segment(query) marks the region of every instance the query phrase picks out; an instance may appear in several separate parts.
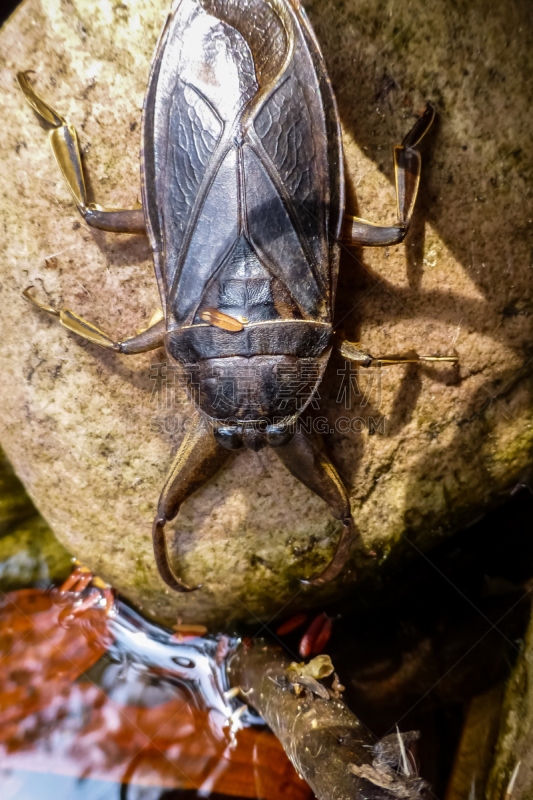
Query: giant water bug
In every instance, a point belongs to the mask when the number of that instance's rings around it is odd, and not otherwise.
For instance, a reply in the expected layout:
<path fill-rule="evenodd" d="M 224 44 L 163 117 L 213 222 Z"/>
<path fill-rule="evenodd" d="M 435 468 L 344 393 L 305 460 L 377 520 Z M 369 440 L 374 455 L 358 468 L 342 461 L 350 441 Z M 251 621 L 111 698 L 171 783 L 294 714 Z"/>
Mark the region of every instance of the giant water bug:
<path fill-rule="evenodd" d="M 146 234 L 150 241 L 162 306 L 145 331 L 118 342 L 73 312 L 40 303 L 27 288 L 25 297 L 83 338 L 119 353 L 132 355 L 163 347 L 176 363 L 195 400 L 197 412 L 172 465 L 161 494 L 153 527 L 154 554 L 162 579 L 176 591 L 191 591 L 170 561 L 164 525 L 176 516 L 183 501 L 217 472 L 235 449 L 272 447 L 289 471 L 326 502 L 343 527 L 333 560 L 308 582 L 320 585 L 340 574 L 357 533 L 344 484 L 324 451 L 321 440 L 294 424 L 313 398 L 333 348 L 332 324 L 341 242 L 362 246 L 386 246 L 401 243 L 407 233 L 419 186 L 421 159 L 417 146 L 435 118 L 429 105 L 394 152 L 398 221 L 393 226 L 381 226 L 344 214 L 343 152 L 338 109 L 319 46 L 299 0 L 178 0 L 167 18 L 153 60 L 144 104 L 141 161 L 142 209 L 107 209 L 88 203 L 77 135 L 73 126 L 36 94 L 25 73 L 18 73 L 19 85 L 36 113 L 51 126 L 51 146 L 79 210 L 88 225 L 112 232 Z M 340 352 L 363 368 L 380 360 L 344 341 Z M 386 362 L 454 359 L 419 357 Z M 246 391 L 238 392 L 239 377 L 245 374 Z"/>

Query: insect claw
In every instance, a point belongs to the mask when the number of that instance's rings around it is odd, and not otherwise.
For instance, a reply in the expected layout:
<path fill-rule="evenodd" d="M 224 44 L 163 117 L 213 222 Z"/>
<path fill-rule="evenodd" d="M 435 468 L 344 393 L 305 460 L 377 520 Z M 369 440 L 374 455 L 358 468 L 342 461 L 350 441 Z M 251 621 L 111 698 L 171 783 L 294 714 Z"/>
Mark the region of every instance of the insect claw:
<path fill-rule="evenodd" d="M 351 516 L 343 520 L 343 529 L 334 556 L 324 570 L 308 579 L 302 579 L 300 582 L 307 585 L 318 586 L 322 585 L 332 580 L 338 576 L 344 567 L 348 558 L 352 544 L 360 534 L 356 527 L 352 517 Z"/>
<path fill-rule="evenodd" d="M 41 310 L 45 311 L 55 316 L 60 316 L 60 311 L 51 306 L 44 304 L 40 302 L 29 293 L 35 286 L 31 285 L 22 292 L 23 297 L 30 303 Z"/>
<path fill-rule="evenodd" d="M 167 585 L 176 591 L 184 593 L 196 591 L 201 588 L 201 584 L 193 587 L 187 586 L 174 572 L 169 561 L 164 530 L 165 525 L 167 521 L 165 518 L 157 517 L 154 520 L 152 531 L 154 555 L 157 567 L 162 578 Z"/>

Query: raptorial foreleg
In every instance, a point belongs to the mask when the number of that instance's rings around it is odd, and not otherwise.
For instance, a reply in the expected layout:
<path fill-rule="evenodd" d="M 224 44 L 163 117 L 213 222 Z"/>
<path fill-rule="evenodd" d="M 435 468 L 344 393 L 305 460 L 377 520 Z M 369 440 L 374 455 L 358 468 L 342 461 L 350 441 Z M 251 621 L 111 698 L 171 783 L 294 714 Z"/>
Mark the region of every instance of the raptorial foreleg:
<path fill-rule="evenodd" d="M 276 454 L 292 474 L 327 503 L 334 517 L 342 521 L 343 527 L 334 556 L 325 569 L 305 582 L 315 585 L 321 585 L 337 577 L 343 568 L 348 558 L 352 544 L 359 535 L 352 516 L 348 494 L 335 468 L 325 453 L 321 439 L 307 434 L 300 430 L 296 432 L 291 440 L 286 444 L 275 448 Z"/>
<path fill-rule="evenodd" d="M 208 480 L 215 475 L 231 455 L 231 451 L 218 444 L 206 419 L 201 413 L 197 412 L 177 453 L 162 490 L 158 504 L 157 514 L 153 524 L 153 542 L 155 559 L 160 575 L 167 585 L 178 592 L 190 592 L 201 587 L 190 587 L 177 576 L 171 564 L 168 552 L 164 528 L 166 523 L 176 517 L 183 502 Z"/>

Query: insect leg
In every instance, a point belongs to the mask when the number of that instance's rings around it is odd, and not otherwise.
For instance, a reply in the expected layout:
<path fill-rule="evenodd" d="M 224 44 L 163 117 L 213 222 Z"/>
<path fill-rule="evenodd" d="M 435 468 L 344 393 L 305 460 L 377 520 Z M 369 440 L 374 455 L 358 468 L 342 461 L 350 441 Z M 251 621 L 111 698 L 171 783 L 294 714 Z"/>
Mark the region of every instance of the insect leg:
<path fill-rule="evenodd" d="M 305 582 L 315 585 L 321 585 L 337 577 L 345 565 L 352 544 L 359 534 L 352 518 L 348 494 L 335 468 L 323 450 L 322 441 L 317 437 L 312 438 L 301 431 L 296 432 L 291 440 L 286 444 L 275 448 L 276 454 L 292 474 L 328 504 L 334 517 L 343 521 L 343 529 L 333 558 L 324 570 Z"/>
<path fill-rule="evenodd" d="M 419 356 L 417 355 L 408 357 L 384 356 L 373 356 L 359 349 L 357 345 L 345 340 L 339 347 L 340 354 L 348 360 L 358 364 L 363 367 L 368 367 L 380 365 L 396 365 L 409 363 L 458 362 L 459 358 L 455 356 Z"/>
<path fill-rule="evenodd" d="M 59 309 L 40 303 L 30 294 L 31 286 L 23 292 L 24 298 L 39 309 L 58 317 L 63 326 L 86 339 L 102 347 L 124 354 L 136 354 L 156 349 L 164 345 L 164 336 L 166 332 L 166 322 L 164 318 L 135 336 L 119 341 L 115 341 L 96 326 L 67 309 Z"/>
<path fill-rule="evenodd" d="M 177 453 L 162 490 L 158 504 L 157 514 L 154 520 L 152 532 L 155 559 L 161 577 L 168 586 L 179 592 L 190 592 L 201 587 L 190 587 L 177 576 L 170 562 L 164 529 L 167 522 L 175 518 L 183 502 L 207 481 L 216 474 L 232 453 L 217 443 L 209 426 L 201 414 L 197 413 Z"/>
<path fill-rule="evenodd" d="M 70 124 L 40 97 L 36 94 L 28 80 L 28 72 L 19 72 L 17 76 L 18 82 L 28 102 L 41 119 L 53 126 L 49 136 L 53 152 L 79 211 L 89 226 L 108 231 L 127 233 L 145 233 L 146 229 L 142 208 L 124 209 L 106 209 L 95 204 L 88 204 L 82 164 L 77 134 L 75 128 Z"/>
<path fill-rule="evenodd" d="M 391 226 L 377 225 L 359 218 L 346 215 L 344 220 L 341 238 L 344 243 L 354 246 L 387 246 L 401 243 L 407 234 L 419 187 L 421 168 L 421 157 L 417 146 L 430 127 L 435 116 L 435 109 L 428 103 L 424 112 L 406 136 L 401 145 L 394 148 L 394 156 L 398 223 Z"/>

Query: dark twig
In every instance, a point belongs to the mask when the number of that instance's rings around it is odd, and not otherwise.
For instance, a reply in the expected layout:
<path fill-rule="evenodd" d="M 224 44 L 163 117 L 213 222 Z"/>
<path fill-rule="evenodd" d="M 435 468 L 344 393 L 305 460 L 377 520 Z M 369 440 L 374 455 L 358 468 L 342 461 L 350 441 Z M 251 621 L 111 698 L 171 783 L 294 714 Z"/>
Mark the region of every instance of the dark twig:
<path fill-rule="evenodd" d="M 405 770 L 405 748 L 413 738 L 413 734 L 398 734 L 396 748 L 391 736 L 379 742 L 347 707 L 336 690 L 327 690 L 324 683 L 319 684 L 325 691 L 318 691 L 314 683 L 308 688 L 308 674 L 296 679 L 288 658 L 280 648 L 270 646 L 261 641 L 255 641 L 249 646 L 240 648 L 232 659 L 229 667 L 232 684 L 241 688 L 250 704 L 260 713 L 279 739 L 297 771 L 308 783 L 319 800 L 420 800 L 429 787 L 425 781 L 415 775 L 411 767 Z"/>

